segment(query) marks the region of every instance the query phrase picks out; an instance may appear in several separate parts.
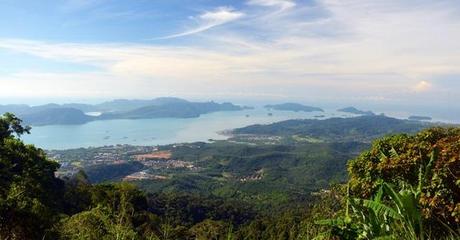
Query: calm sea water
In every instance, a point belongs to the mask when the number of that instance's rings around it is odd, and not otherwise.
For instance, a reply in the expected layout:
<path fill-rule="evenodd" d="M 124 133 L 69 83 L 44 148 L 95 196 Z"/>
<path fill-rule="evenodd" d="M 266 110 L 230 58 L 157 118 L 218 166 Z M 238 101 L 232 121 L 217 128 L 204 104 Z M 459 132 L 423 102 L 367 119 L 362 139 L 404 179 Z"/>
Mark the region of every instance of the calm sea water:
<path fill-rule="evenodd" d="M 325 112 L 313 112 L 309 113 L 303 112 L 277 111 L 271 111 L 260 107 L 252 110 L 221 112 L 201 115 L 199 118 L 179 119 L 170 118 L 158 119 L 114 120 L 96 121 L 81 125 L 56 125 L 33 127 L 30 135 L 23 136 L 24 141 L 45 149 L 66 149 L 84 147 L 93 147 L 120 144 L 143 145 L 160 145 L 185 142 L 206 141 L 210 139 L 219 140 L 227 139 L 228 137 L 218 133 L 223 131 L 255 124 L 266 124 L 291 119 L 312 119 L 319 115 L 323 115 L 327 118 L 332 117 L 350 117 L 355 115 L 347 114 L 330 109 L 325 109 Z M 441 114 L 433 114 L 433 121 L 456 123 L 460 122 L 457 113 L 448 118 Z M 410 115 L 408 112 L 392 110 L 394 111 L 377 111 L 376 113 L 384 113 L 388 116 L 400 118 L 406 118 Z M 268 113 L 274 114 L 270 117 Z M 416 108 L 411 110 L 415 112 Z"/>
<path fill-rule="evenodd" d="M 24 141 L 45 149 L 63 149 L 120 144 L 145 145 L 160 145 L 185 142 L 206 141 L 209 139 L 222 140 L 228 137 L 218 133 L 222 131 L 254 124 L 264 124 L 291 119 L 296 119 L 313 118 L 317 115 L 325 115 L 326 117 L 339 116 L 347 116 L 344 114 L 331 111 L 327 111 L 324 113 L 317 112 L 307 113 L 303 112 L 273 111 L 259 108 L 257 109 L 240 111 L 224 112 L 217 112 L 203 115 L 198 118 L 182 119 L 175 119 L 171 118 L 157 119 L 117 120 L 96 121 L 81 125 L 56 125 L 33 127 L 31 134 L 23 137 Z M 268 115 L 269 111 L 273 114 L 272 117 Z"/>

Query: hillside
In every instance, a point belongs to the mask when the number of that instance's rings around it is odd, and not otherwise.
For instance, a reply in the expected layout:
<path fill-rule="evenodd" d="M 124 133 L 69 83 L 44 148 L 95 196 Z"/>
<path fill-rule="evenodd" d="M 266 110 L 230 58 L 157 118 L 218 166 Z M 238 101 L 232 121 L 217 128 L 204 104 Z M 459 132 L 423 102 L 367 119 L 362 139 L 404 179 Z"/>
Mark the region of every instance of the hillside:
<path fill-rule="evenodd" d="M 297 112 L 301 111 L 306 112 L 312 112 L 316 111 L 323 112 L 324 110 L 320 108 L 316 107 L 308 106 L 297 103 L 284 103 L 280 104 L 268 105 L 263 106 L 268 109 L 280 110 L 281 111 L 292 111 Z"/>
<path fill-rule="evenodd" d="M 429 125 L 423 123 L 392 118 L 384 116 L 361 116 L 352 118 L 333 118 L 322 120 L 311 119 L 299 120 L 289 120 L 267 125 L 253 125 L 233 130 L 233 134 L 237 136 L 242 135 L 264 135 L 287 136 L 291 136 L 295 135 L 303 137 L 309 137 L 320 141 L 335 142 L 356 141 L 365 142 L 369 142 L 376 138 L 380 137 L 384 135 L 404 132 L 411 133 L 421 130 Z"/>
<path fill-rule="evenodd" d="M 95 159 L 105 155 L 109 159 L 120 159 L 126 162 L 139 161 L 147 167 L 142 170 L 147 178 L 133 182 L 149 192 L 184 192 L 203 195 L 213 195 L 251 201 L 270 206 L 308 197 L 311 192 L 327 187 L 330 182 L 342 182 L 346 180 L 346 162 L 350 159 L 356 157 L 361 151 L 370 146 L 369 142 L 382 135 L 415 132 L 428 126 L 421 123 L 378 116 L 371 117 L 340 118 L 321 120 L 292 120 L 266 125 L 257 125 L 235 130 L 235 136 L 226 141 L 217 141 L 209 143 L 200 143 L 176 144 L 161 146 L 157 149 L 149 147 L 120 146 L 54 151 L 49 152 L 50 156 L 55 156 L 65 164 L 83 166 L 88 172 L 89 178 L 98 181 L 122 179 L 132 172 L 120 173 L 117 177 L 108 171 L 116 166 L 100 167 L 91 167 Z M 166 159 L 139 160 L 138 156 L 149 156 L 164 152 L 168 153 Z M 111 164 L 108 159 L 105 164 Z"/>
<path fill-rule="evenodd" d="M 117 99 L 93 105 L 98 111 L 105 112 L 121 112 L 130 111 L 141 108 L 151 106 L 157 106 L 169 104 L 188 103 L 188 101 L 183 99 L 171 97 L 160 97 L 153 99 L 146 100 L 126 99 Z"/>
<path fill-rule="evenodd" d="M 282 144 L 272 145 L 268 144 L 252 145 L 236 143 L 225 141 L 218 141 L 213 143 L 198 143 L 180 144 L 161 146 L 157 150 L 151 147 L 119 146 L 66 150 L 55 150 L 47 152 L 50 156 L 64 164 L 60 171 L 64 174 L 77 172 L 81 168 L 86 172 L 90 181 L 96 183 L 107 181 L 119 181 L 129 175 L 138 176 L 137 180 L 133 177 L 133 182 L 149 192 L 178 192 L 203 195 L 210 195 L 247 201 L 267 205 L 285 204 L 294 199 L 306 199 L 311 192 L 328 186 L 329 181 L 341 182 L 346 180 L 346 161 L 356 156 L 369 145 L 365 143 L 354 142 L 332 143 L 301 143 L 294 145 Z M 159 159 L 152 156 L 165 152 L 166 157 Z M 151 156 L 146 159 L 137 156 Z"/>
<path fill-rule="evenodd" d="M 350 113 L 358 115 L 376 115 L 371 111 L 366 111 L 360 110 L 354 107 L 344 107 L 346 108 L 339 109 L 336 111 L 341 112 Z"/>
<path fill-rule="evenodd" d="M 230 103 L 223 103 L 221 104 L 213 102 L 197 103 L 193 102 L 181 101 L 169 102 L 169 101 L 160 104 L 142 107 L 132 110 L 124 112 L 109 113 L 105 113 L 100 116 L 99 119 L 132 119 L 155 118 L 189 118 L 198 117 L 203 114 L 219 111 L 238 111 L 244 108 L 237 106 Z"/>
<path fill-rule="evenodd" d="M 82 124 L 86 123 L 95 119 L 94 117 L 89 116 L 85 114 L 80 110 L 72 108 L 44 108 L 44 109 L 33 111 L 26 113 L 20 115 L 23 119 L 26 124 L 34 125 L 38 126 L 43 125 L 51 125 L 49 124 L 57 125 L 61 125 Z"/>
<path fill-rule="evenodd" d="M 182 144 L 155 147 L 147 147 L 120 145 L 109 147 L 47 152 L 52 156 L 61 156 L 63 165 L 83 166 L 88 158 L 104 162 L 103 155 L 115 159 L 116 163 L 91 166 L 87 168 L 89 176 L 79 169 L 71 176 L 62 175 L 58 163 L 50 160 L 42 150 L 23 143 L 19 136 L 29 132 L 13 114 L 0 117 L 0 160 L 3 167 L 0 188 L 0 239 L 242 239 L 312 239 L 326 236 L 326 239 L 355 239 L 359 236 L 368 236 L 372 239 L 458 239 L 458 206 L 460 198 L 458 185 L 459 151 L 460 128 L 431 128 L 412 135 L 400 134 L 376 140 L 372 145 L 354 142 L 308 143 L 289 145 L 260 144 L 256 145 L 226 142 Z M 117 175 L 140 170 L 142 179 L 125 178 L 133 183 L 115 183 L 92 184 L 89 182 L 120 179 Z M 348 164 L 348 171 L 351 177 L 345 190 L 347 160 L 353 158 Z M 122 160 L 123 155 L 132 161 Z M 134 184 L 147 191 L 140 190 Z"/>
<path fill-rule="evenodd" d="M 0 105 L 0 114 L 7 112 L 14 113 L 23 119 L 28 124 L 37 126 L 44 125 L 69 124 L 82 124 L 96 120 L 119 119 L 167 118 L 185 118 L 198 117 L 202 114 L 210 113 L 220 111 L 235 111 L 242 110 L 246 108 L 228 103 L 202 102 L 192 102 L 178 98 L 165 97 L 149 100 L 130 100 L 120 99 L 93 105 L 87 104 L 73 103 L 58 105 L 60 104 L 48 104 L 36 106 L 20 105 Z M 102 114 L 99 116 L 90 116 L 84 113 L 95 112 Z"/>

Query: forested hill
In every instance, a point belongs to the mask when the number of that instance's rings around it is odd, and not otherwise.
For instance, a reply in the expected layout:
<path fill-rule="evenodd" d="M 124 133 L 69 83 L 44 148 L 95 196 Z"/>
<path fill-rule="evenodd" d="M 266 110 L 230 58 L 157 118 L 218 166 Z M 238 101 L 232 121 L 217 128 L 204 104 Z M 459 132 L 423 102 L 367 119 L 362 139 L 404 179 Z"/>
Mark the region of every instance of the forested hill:
<path fill-rule="evenodd" d="M 400 133 L 413 133 L 429 126 L 429 124 L 415 121 L 403 120 L 382 116 L 361 116 L 352 118 L 333 118 L 322 120 L 311 119 L 293 120 L 289 120 L 266 125 L 253 125 L 241 128 L 235 129 L 232 134 L 240 135 L 244 134 L 259 135 L 265 135 L 288 136 L 296 135 L 312 137 L 322 141 L 335 142 L 354 141 L 369 142 L 376 138 L 389 134 Z"/>
<path fill-rule="evenodd" d="M 265 105 L 264 107 L 268 109 L 280 110 L 281 111 L 292 111 L 297 112 L 301 111 L 306 112 L 313 112 L 315 111 L 324 112 L 324 110 L 320 108 L 316 107 L 308 106 L 297 103 L 282 103 L 284 104 Z"/>
<path fill-rule="evenodd" d="M 376 140 L 372 146 L 357 157 L 355 151 L 363 151 L 362 147 L 353 143 L 309 143 L 304 146 L 248 145 L 223 142 L 169 146 L 170 149 L 160 149 L 164 158 L 170 153 L 172 158 L 197 165 L 190 168 L 154 168 L 163 172 L 150 172 L 164 178 L 132 183 L 165 190 L 148 194 L 127 183 L 108 183 L 92 185 L 84 172 L 80 171 L 70 177 L 56 178 L 59 164 L 48 159 L 44 151 L 21 141 L 20 136 L 30 132 L 30 128 L 21 125 L 21 120 L 10 113 L 0 117 L 0 239 L 42 239 L 46 240 L 93 239 L 156 239 L 160 240 L 181 239 L 233 239 L 237 240 L 314 239 L 427 239 L 460 240 L 460 188 L 458 182 L 460 169 L 460 128 L 430 128 L 413 135 L 401 134 Z M 330 176 L 340 177 L 351 154 L 355 156 L 348 164 L 349 180 L 347 184 L 332 184 L 329 189 L 320 189 L 302 197 L 302 192 L 313 186 L 327 186 L 336 180 Z M 194 190 L 198 194 L 200 188 L 211 195 L 187 194 L 183 189 Z M 156 159 L 149 163 L 166 163 L 167 159 Z M 267 200 L 285 204 L 266 205 Z M 180 171 L 188 171 L 178 178 Z M 110 172 L 118 171 L 111 167 Z"/>
<path fill-rule="evenodd" d="M 40 125 L 73 124 L 83 124 L 95 120 L 118 119 L 135 119 L 158 118 L 185 118 L 198 117 L 203 114 L 220 111 L 236 111 L 246 109 L 247 107 L 238 106 L 231 103 L 217 103 L 212 101 L 206 102 L 193 102 L 178 98 L 164 97 L 147 100 L 130 100 L 120 99 L 92 105 L 88 104 L 73 103 L 67 104 L 47 104 L 38 106 L 18 105 L 0 105 L 0 114 L 10 112 L 22 118 L 26 124 L 38 126 Z"/>
<path fill-rule="evenodd" d="M 366 111 L 360 110 L 354 107 L 344 107 L 346 108 L 339 109 L 336 111 L 341 112 L 350 113 L 360 115 L 376 115 L 371 111 Z"/>
<path fill-rule="evenodd" d="M 234 105 L 230 103 L 223 103 L 221 104 L 213 102 L 186 102 L 171 102 L 159 105 L 153 105 L 142 107 L 132 110 L 123 112 L 109 113 L 105 113 L 100 116 L 99 119 L 132 119 L 155 118 L 189 118 L 198 117 L 203 114 L 219 111 L 238 111 L 243 109 L 242 107 Z"/>
<path fill-rule="evenodd" d="M 177 192 L 210 195 L 247 201 L 265 206 L 272 206 L 289 203 L 295 200 L 308 198 L 311 192 L 328 187 L 329 183 L 346 181 L 346 162 L 370 146 L 370 141 L 382 135 L 397 133 L 409 133 L 417 131 L 429 125 L 415 121 L 401 120 L 380 116 L 371 117 L 340 118 L 321 120 L 292 120 L 266 125 L 256 125 L 235 130 L 236 134 L 228 140 L 205 143 L 193 143 L 158 146 L 157 150 L 147 147 L 120 146 L 54 151 L 49 151 L 50 155 L 66 163 L 68 172 L 75 172 L 75 166 L 83 167 L 92 182 L 118 181 L 141 171 L 149 173 L 150 179 L 133 180 L 134 182 L 149 192 Z M 166 159 L 139 160 L 138 156 L 166 153 Z M 104 165 L 99 165 L 95 159 L 99 156 L 111 156 Z M 113 163 L 111 159 L 124 160 L 126 164 L 121 172 L 119 162 Z M 136 163 L 142 163 L 144 167 Z"/>

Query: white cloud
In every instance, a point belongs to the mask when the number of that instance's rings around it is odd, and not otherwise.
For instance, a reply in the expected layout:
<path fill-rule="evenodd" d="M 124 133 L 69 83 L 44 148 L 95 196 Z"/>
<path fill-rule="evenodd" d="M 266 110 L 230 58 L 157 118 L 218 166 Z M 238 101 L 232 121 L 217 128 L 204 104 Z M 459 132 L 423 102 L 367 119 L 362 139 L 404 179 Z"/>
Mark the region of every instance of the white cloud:
<path fill-rule="evenodd" d="M 414 90 L 417 92 L 424 92 L 430 90 L 432 88 L 432 84 L 426 81 L 421 81 L 419 82 L 415 85 Z"/>
<path fill-rule="evenodd" d="M 209 11 L 205 12 L 197 17 L 191 18 L 197 21 L 198 26 L 195 27 L 180 33 L 158 38 L 156 39 L 168 39 L 186 36 L 206 31 L 210 29 L 239 19 L 244 16 L 244 13 L 237 11 L 230 7 L 219 7 L 213 11 Z"/>
<path fill-rule="evenodd" d="M 417 93 L 436 94 L 437 89 L 431 85 L 431 77 L 436 76 L 460 73 L 460 17 L 457 13 L 460 7 L 455 1 L 445 1 L 409 0 L 410 4 L 395 0 L 317 0 L 316 5 L 305 7 L 292 7 L 281 16 L 264 18 L 256 14 L 271 14 L 264 11 L 255 13 L 246 8 L 245 13 L 229 8 L 221 8 L 206 12 L 195 18 L 199 27 L 169 37 L 183 36 L 205 31 L 209 29 L 247 16 L 244 21 L 239 21 L 238 28 L 227 27 L 218 32 L 206 32 L 199 43 L 195 42 L 182 46 L 114 43 L 102 44 L 57 43 L 0 39 L 0 48 L 29 54 L 56 61 L 64 61 L 98 67 L 101 73 L 87 73 L 82 79 L 91 79 L 93 91 L 105 91 L 122 96 L 137 96 L 136 93 L 163 92 L 173 91 L 207 94 L 236 94 L 251 93 L 268 96 L 353 98 L 368 99 L 409 99 L 417 97 Z M 52 75 L 39 75 L 42 83 L 36 88 L 53 88 L 58 84 L 59 74 Z M 285 1 L 253 0 L 250 9 L 257 5 L 282 9 Z M 61 91 L 77 95 L 85 92 L 84 85 L 63 84 Z M 33 76 L 15 75 L 16 81 L 32 81 Z M 2 95 L 14 87 L 8 84 L 2 84 Z M 458 96 L 459 89 L 452 88 L 450 96 Z M 0 82 L 9 83 L 11 78 L 0 77 Z M 62 79 L 77 79 L 66 74 Z M 240 24 L 244 24 L 245 31 L 241 31 Z M 113 83 L 106 85 L 110 78 Z M 20 94 L 18 85 L 15 91 Z"/>
<path fill-rule="evenodd" d="M 248 3 L 250 5 L 255 5 L 269 7 L 276 7 L 282 10 L 293 8 L 296 4 L 294 1 L 290 0 L 249 0 Z"/>

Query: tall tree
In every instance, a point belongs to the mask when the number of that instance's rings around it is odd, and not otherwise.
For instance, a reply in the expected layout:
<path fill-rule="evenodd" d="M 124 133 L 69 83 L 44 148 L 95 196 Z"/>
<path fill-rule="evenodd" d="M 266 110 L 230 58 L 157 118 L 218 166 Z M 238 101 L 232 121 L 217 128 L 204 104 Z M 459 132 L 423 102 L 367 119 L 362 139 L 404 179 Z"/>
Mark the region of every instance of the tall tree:
<path fill-rule="evenodd" d="M 30 127 L 23 126 L 21 120 L 12 114 L 7 113 L 0 117 L 0 239 L 43 239 L 49 234 L 46 229 L 50 229 L 57 217 L 56 210 L 60 208 L 59 195 L 62 194 L 63 187 L 63 183 L 55 177 L 54 172 L 58 169 L 59 164 L 47 159 L 44 151 L 32 145 L 25 145 L 19 137 L 23 134 L 29 133 Z"/>

